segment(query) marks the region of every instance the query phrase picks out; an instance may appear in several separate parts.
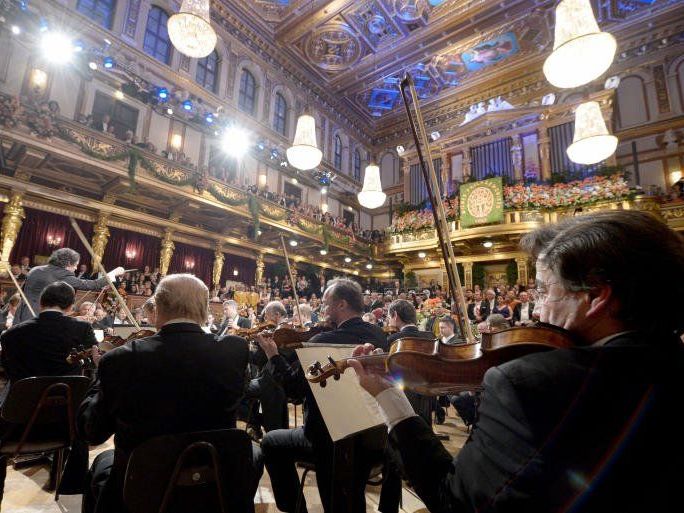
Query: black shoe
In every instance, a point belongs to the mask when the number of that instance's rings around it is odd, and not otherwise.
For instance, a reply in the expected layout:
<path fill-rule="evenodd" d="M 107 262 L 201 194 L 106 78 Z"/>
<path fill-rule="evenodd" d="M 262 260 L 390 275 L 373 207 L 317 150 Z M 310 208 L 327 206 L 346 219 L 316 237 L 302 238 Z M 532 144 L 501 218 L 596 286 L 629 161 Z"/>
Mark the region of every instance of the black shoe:
<path fill-rule="evenodd" d="M 439 408 L 435 410 L 435 414 L 434 419 L 435 424 L 441 425 L 445 423 L 446 417 L 446 412 L 444 408 Z"/>

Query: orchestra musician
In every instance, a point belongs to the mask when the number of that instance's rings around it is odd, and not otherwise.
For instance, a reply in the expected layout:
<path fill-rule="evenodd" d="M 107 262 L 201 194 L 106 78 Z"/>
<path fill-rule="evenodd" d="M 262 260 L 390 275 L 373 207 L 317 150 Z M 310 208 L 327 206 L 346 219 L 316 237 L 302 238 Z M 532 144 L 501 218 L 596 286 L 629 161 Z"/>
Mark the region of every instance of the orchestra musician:
<path fill-rule="evenodd" d="M 239 315 L 238 304 L 236 300 L 227 300 L 223 302 L 223 311 L 224 315 L 223 320 L 218 330 L 219 336 L 223 336 L 227 334 L 232 330 L 242 328 L 251 328 L 250 323 L 248 319 Z"/>
<path fill-rule="evenodd" d="M 268 368 L 284 384 L 289 396 L 304 396 L 304 426 L 292 429 L 285 429 L 268 432 L 263 438 L 261 446 L 265 465 L 269 473 L 277 506 L 282 511 L 294 513 L 298 499 L 299 479 L 295 465 L 296 461 L 310 461 L 316 464 L 316 479 L 324 511 L 332 512 L 332 481 L 352 503 L 350 511 L 365 511 L 365 488 L 372 463 L 369 452 L 364 450 L 369 442 L 364 434 L 353 437 L 352 443 L 356 444 L 353 472 L 342 477 L 335 475 L 333 443 L 310 389 L 305 380 L 300 365 L 291 365 L 280 355 L 273 339 L 260 335 L 256 339 L 269 358 Z M 337 325 L 336 329 L 318 334 L 310 339 L 309 343 L 338 344 L 369 343 L 379 347 L 387 348 L 385 336 L 381 328 L 362 321 L 363 307 L 362 290 L 359 284 L 349 279 L 341 278 L 330 281 L 323 295 L 323 305 L 329 321 Z M 339 511 L 345 510 L 340 505 L 336 505 Z M 379 449 L 385 446 L 383 439 Z M 307 512 L 304 506 L 300 511 Z"/>
<path fill-rule="evenodd" d="M 522 245 L 536 256 L 539 320 L 565 329 L 577 340 L 572 348 L 535 353 L 487 370 L 477 421 L 468 441 L 454 460 L 420 417 L 416 416 L 402 392 L 382 376 L 367 371 L 357 359 L 352 361 L 362 386 L 375 397 L 386 418 L 391 446 L 399 453 L 405 475 L 431 512 L 495 512 L 504 511 L 555 512 L 559 511 L 640 513 L 675 511 L 681 503 L 684 447 L 675 417 L 684 396 L 684 348 L 678 336 L 684 331 L 684 318 L 677 308 L 684 291 L 684 282 L 670 278 L 684 273 L 684 251 L 681 238 L 650 214 L 634 211 L 607 211 L 574 218 L 572 222 L 540 229 L 524 237 Z M 659 301 L 652 301 L 652 283 L 668 283 Z M 354 355 L 369 354 L 371 346 L 357 347 Z M 636 273 L 646 271 L 648 279 L 636 277 Z"/>
<path fill-rule="evenodd" d="M 245 372 L 248 360 L 248 344 L 240 337 L 228 336 L 217 341 L 215 335 L 205 333 L 202 329 L 208 314 L 209 290 L 202 281 L 189 274 L 168 275 L 160 281 L 155 292 L 157 335 L 133 341 L 106 353 L 99 360 L 97 377 L 80 408 L 77 419 L 79 431 L 93 444 L 102 444 L 114 433 L 115 449 L 98 454 L 91 468 L 90 484 L 84 496 L 83 509 L 84 513 L 118 513 L 125 510 L 122 503 L 123 481 L 131 451 L 142 442 L 159 435 L 197 431 L 235 428 L 237 406 L 243 393 Z M 263 470 L 258 455 L 254 455 L 253 488 L 244 492 L 253 497 Z"/>
<path fill-rule="evenodd" d="M 0 337 L 2 364 L 9 378 L 9 383 L 3 392 L 2 403 L 13 383 L 25 378 L 37 376 L 81 375 L 81 366 L 77 363 L 68 363 L 67 359 L 72 349 L 80 346 L 91 347 L 97 343 L 90 324 L 69 316 L 75 299 L 75 291 L 69 284 L 59 281 L 46 286 L 39 297 L 40 311 L 39 315 L 4 332 Z M 64 477 L 60 485 L 60 493 L 67 494 L 82 493 L 82 483 L 87 470 L 88 456 L 88 445 L 77 439 L 72 447 L 65 469 Z M 6 469 L 6 461 L 0 461 L 0 495 Z M 0 423 L 0 437 L 4 427 Z"/>
<path fill-rule="evenodd" d="M 24 292 L 34 311 L 38 312 L 40 294 L 46 286 L 57 281 L 63 281 L 77 290 L 95 290 L 100 289 L 108 285 L 106 277 L 93 280 L 76 277 L 75 272 L 81 259 L 79 253 L 69 248 L 61 248 L 54 251 L 51 255 L 47 265 L 35 267 L 30 270 L 23 287 Z M 33 317 L 27 305 L 22 301 L 15 318 L 15 323 L 22 322 Z M 111 280 L 124 273 L 123 267 L 118 267 L 108 273 Z"/>

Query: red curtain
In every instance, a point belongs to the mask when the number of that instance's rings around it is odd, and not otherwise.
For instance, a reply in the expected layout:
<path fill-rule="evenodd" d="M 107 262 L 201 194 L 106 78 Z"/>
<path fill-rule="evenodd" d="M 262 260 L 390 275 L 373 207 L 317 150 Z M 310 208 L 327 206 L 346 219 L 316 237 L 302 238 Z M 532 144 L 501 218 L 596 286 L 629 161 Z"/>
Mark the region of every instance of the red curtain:
<path fill-rule="evenodd" d="M 159 265 L 160 239 L 156 237 L 131 231 L 113 227 L 109 227 L 110 237 L 106 247 L 103 262 L 107 271 L 119 266 L 121 266 L 127 269 L 136 269 L 143 271 L 145 266 L 149 266 L 152 271 Z"/>
<path fill-rule="evenodd" d="M 178 273 L 189 273 L 193 274 L 203 281 L 211 288 L 211 284 L 214 255 L 212 250 L 193 246 L 179 242 L 174 242 L 175 247 L 169 268 L 169 274 Z"/>
<path fill-rule="evenodd" d="M 81 242 L 71 225 L 68 217 L 61 215 L 29 208 L 24 208 L 25 218 L 10 256 L 10 262 L 18 263 L 22 256 L 28 256 L 31 260 L 31 265 L 35 265 L 34 256 L 49 256 L 55 249 L 67 247 L 73 249 L 81 255 L 81 262 L 89 266 L 91 261 L 90 255 Z M 89 243 L 91 242 L 92 232 L 92 223 L 76 220 Z M 51 237 L 53 245 L 48 242 Z"/>
<path fill-rule="evenodd" d="M 221 283 L 225 284 L 225 280 L 229 280 L 241 282 L 247 285 L 255 285 L 256 260 L 246 257 L 230 254 L 225 254 L 224 266 L 222 272 Z M 233 274 L 237 269 L 237 275 Z"/>

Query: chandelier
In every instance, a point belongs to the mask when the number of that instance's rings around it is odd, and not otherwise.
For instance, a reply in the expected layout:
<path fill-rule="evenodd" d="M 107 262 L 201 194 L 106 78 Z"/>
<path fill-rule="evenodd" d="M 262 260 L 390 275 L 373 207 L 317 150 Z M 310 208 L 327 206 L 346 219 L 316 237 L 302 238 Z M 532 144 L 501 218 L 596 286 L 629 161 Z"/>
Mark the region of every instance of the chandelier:
<path fill-rule="evenodd" d="M 169 18 L 167 25 L 168 32 L 171 42 L 177 50 L 188 57 L 197 58 L 203 58 L 209 55 L 215 48 L 217 41 L 217 36 L 210 23 L 210 0 L 183 0 L 180 11 Z"/>
<path fill-rule="evenodd" d="M 309 170 L 314 168 L 319 165 L 322 159 L 322 151 L 317 147 L 316 132 L 316 123 L 314 117 L 306 113 L 298 117 L 296 131 L 292 146 L 286 150 L 287 158 L 290 164 L 296 168 L 302 170 Z"/>
<path fill-rule="evenodd" d="M 616 150 L 618 139 L 609 133 L 602 115 L 598 102 L 590 101 L 579 105 L 575 113 L 575 128 L 573 142 L 567 149 L 567 154 L 571 161 L 580 164 L 588 165 L 595 164 L 611 156 Z"/>
<path fill-rule="evenodd" d="M 365 173 L 363 187 L 357 196 L 359 203 L 364 207 L 370 209 L 374 209 L 383 205 L 386 199 L 386 195 L 382 190 L 380 175 L 380 168 L 375 164 L 371 163 L 365 168 Z"/>
<path fill-rule="evenodd" d="M 601 32 L 591 7 L 590 0 L 562 0 L 556 8 L 556 17 L 553 52 L 549 56 L 544 63 L 543 68 L 544 75 L 551 84 L 560 88 L 575 88 L 590 82 L 604 73 L 612 64 L 616 50 L 616 40 L 612 35 L 606 32 Z"/>

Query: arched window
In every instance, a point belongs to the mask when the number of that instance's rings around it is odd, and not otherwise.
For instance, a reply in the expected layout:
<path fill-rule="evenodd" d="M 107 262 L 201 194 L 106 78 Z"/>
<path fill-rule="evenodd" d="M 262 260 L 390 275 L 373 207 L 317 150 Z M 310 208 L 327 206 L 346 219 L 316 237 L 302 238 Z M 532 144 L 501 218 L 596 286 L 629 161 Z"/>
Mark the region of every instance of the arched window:
<path fill-rule="evenodd" d="M 342 167 L 342 142 L 340 137 L 336 134 L 334 142 L 334 167 L 340 171 Z"/>
<path fill-rule="evenodd" d="M 143 49 L 149 55 L 166 64 L 170 64 L 171 54 L 171 45 L 167 30 L 168 14 L 158 6 L 152 6 L 149 12 L 146 26 Z"/>
<path fill-rule="evenodd" d="M 111 29 L 113 21 L 116 5 L 116 0 L 79 0 L 77 6 L 77 10 L 104 28 Z"/>
<path fill-rule="evenodd" d="M 273 122 L 273 126 L 274 130 L 284 136 L 287 136 L 287 103 L 284 97 L 281 93 L 277 93 L 275 99 L 274 113 Z"/>
<path fill-rule="evenodd" d="M 216 92 L 219 59 L 217 51 L 214 51 L 206 57 L 198 60 L 196 74 L 196 82 L 205 88 L 213 92 Z"/>
<path fill-rule="evenodd" d="M 353 171 L 353 176 L 355 180 L 360 180 L 361 178 L 361 158 L 360 154 L 358 150 L 355 150 L 354 154 Z"/>
<path fill-rule="evenodd" d="M 251 115 L 255 115 L 256 99 L 256 81 L 252 73 L 245 69 L 243 69 L 241 77 L 238 102 L 238 106 L 240 110 Z"/>

